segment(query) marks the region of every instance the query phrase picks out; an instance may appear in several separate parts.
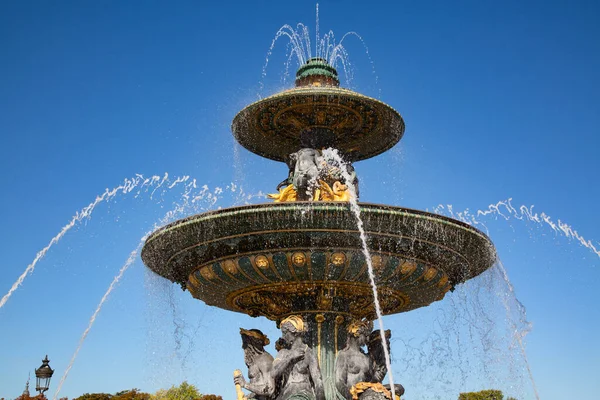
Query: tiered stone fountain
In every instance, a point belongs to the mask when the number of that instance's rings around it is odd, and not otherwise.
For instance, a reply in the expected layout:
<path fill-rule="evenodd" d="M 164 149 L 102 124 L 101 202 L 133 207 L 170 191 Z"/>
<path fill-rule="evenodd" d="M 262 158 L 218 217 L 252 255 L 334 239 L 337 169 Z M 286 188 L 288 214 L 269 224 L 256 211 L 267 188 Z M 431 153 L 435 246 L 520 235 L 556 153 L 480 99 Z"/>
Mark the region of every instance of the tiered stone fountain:
<path fill-rule="evenodd" d="M 353 195 L 351 188 L 357 181 L 347 182 L 340 170 L 343 166 L 324 156 L 323 148 L 336 148 L 347 163 L 374 157 L 392 147 L 403 137 L 405 126 L 399 113 L 380 101 L 340 87 L 336 70 L 322 59 L 312 58 L 296 73 L 296 87 L 263 99 L 246 107 L 233 119 L 232 130 L 237 141 L 251 152 L 290 165 L 290 176 L 279 185 L 273 203 L 229 208 L 188 217 L 159 229 L 148 238 L 142 252 L 142 259 L 151 270 L 187 289 L 196 298 L 212 306 L 257 317 L 262 316 L 281 324 L 284 339 L 277 342 L 278 356 L 258 362 L 246 360 L 250 369 L 249 382 L 237 377 L 236 382 L 262 398 L 347 398 L 359 395 L 362 390 L 355 380 L 365 379 L 377 392 L 386 371 L 376 345 L 370 346 L 369 364 L 351 379 L 338 357 L 345 348 L 366 345 L 364 337 L 354 344 L 353 339 L 368 334 L 364 328 L 376 318 L 374 298 L 356 219 L 348 201 Z M 456 285 L 476 276 L 491 266 L 495 259 L 495 249 L 486 235 L 469 225 L 446 217 L 399 207 L 359 203 L 382 313 L 388 315 L 410 311 L 442 299 Z M 259 330 L 242 330 L 245 345 L 260 350 L 268 341 Z M 306 379 L 310 385 L 295 391 L 290 381 Z M 308 372 L 313 354 L 321 377 Z M 292 342 L 306 344 L 302 353 L 293 353 Z M 278 362 L 286 362 L 287 368 L 276 368 Z M 351 363 L 355 371 L 361 355 Z"/>

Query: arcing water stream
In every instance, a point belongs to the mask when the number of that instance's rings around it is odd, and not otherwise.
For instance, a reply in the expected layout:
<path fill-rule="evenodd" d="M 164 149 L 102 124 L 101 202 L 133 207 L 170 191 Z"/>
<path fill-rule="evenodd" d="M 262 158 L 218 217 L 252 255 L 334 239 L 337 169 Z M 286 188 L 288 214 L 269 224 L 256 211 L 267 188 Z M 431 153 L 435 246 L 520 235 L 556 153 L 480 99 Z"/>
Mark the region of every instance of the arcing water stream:
<path fill-rule="evenodd" d="M 355 31 L 346 32 L 338 42 L 333 31 L 329 31 L 321 36 L 319 29 L 319 5 L 316 3 L 315 51 L 315 57 L 322 58 L 335 68 L 340 64 L 344 72 L 346 86 L 351 87 L 354 76 L 354 70 L 347 51 L 344 44 L 345 39 L 352 37 L 358 39 L 364 49 L 374 76 L 376 86 L 378 83 L 378 77 L 376 72 L 374 63 L 370 55 L 368 47 L 362 37 Z M 298 23 L 295 28 L 288 24 L 284 24 L 276 33 L 268 50 L 262 72 L 261 81 L 259 87 L 259 98 L 261 98 L 261 93 L 264 88 L 264 82 L 267 75 L 267 68 L 274 49 L 279 38 L 287 38 L 289 41 L 283 77 L 284 83 L 288 76 L 290 67 L 291 60 L 295 57 L 299 67 L 312 57 L 311 35 L 308 27 L 302 23 Z"/>
<path fill-rule="evenodd" d="M 37 264 L 56 243 L 72 228 L 77 224 L 88 218 L 90 218 L 96 207 L 101 203 L 110 201 L 119 194 L 128 194 L 132 192 L 137 188 L 135 197 L 139 196 L 142 192 L 147 192 L 152 189 L 150 196 L 151 199 L 156 191 L 166 184 L 170 190 L 179 184 L 188 181 L 189 176 L 178 177 L 173 180 L 168 180 L 168 172 L 162 178 L 156 175 L 149 178 L 145 178 L 141 175 L 137 175 L 133 178 L 124 180 L 124 183 L 112 189 L 106 189 L 105 192 L 97 196 L 95 200 L 75 214 L 69 223 L 65 225 L 57 235 L 51 239 L 47 246 L 40 250 L 32 262 L 26 267 L 25 271 L 21 274 L 5 296 L 0 301 L 0 308 L 3 307 L 11 296 L 23 282 L 27 276 L 33 272 Z"/>
<path fill-rule="evenodd" d="M 381 341 L 384 352 L 386 366 L 388 373 L 392 399 L 396 399 L 395 392 L 395 388 L 390 356 L 385 335 L 385 331 L 383 323 L 382 313 L 379 300 L 371 256 L 368 248 L 367 239 L 364 229 L 363 222 L 361 218 L 356 187 L 353 184 L 353 179 L 347 168 L 347 163 L 341 157 L 336 149 L 329 148 L 323 151 L 323 156 L 327 159 L 333 160 L 338 164 L 350 192 L 350 203 L 352 211 L 355 216 L 359 232 L 362 245 L 362 251 L 366 261 L 377 317 Z"/>
<path fill-rule="evenodd" d="M 168 212 L 157 224 L 142 237 L 137 247 L 130 254 L 125 263 L 114 278 L 101 299 L 90 319 L 87 327 L 81 337 L 74 353 L 60 381 L 53 398 L 54 400 L 58 399 L 62 387 L 94 323 L 104 304 L 113 290 L 119 282 L 124 274 L 128 269 L 137 259 L 138 254 L 141 250 L 148 236 L 154 231 L 160 227 L 186 215 L 196 212 L 203 211 L 215 205 L 224 190 L 218 187 L 211 193 L 206 185 L 202 186 L 199 190 L 194 178 L 185 186 L 185 190 L 181 197 L 183 201 L 179 204 L 175 204 L 173 209 Z M 239 189 L 234 183 L 225 188 L 234 192 Z M 240 187 L 239 191 L 238 202 L 244 197 L 244 192 Z M 167 187 L 171 190 L 180 181 L 177 180 Z M 201 207 L 201 201 L 205 201 L 205 206 Z M 188 181 L 189 177 L 187 176 L 183 182 Z"/>
<path fill-rule="evenodd" d="M 480 364 L 486 365 L 492 354 L 501 354 L 504 350 L 499 348 L 490 334 L 491 329 L 509 329 L 514 346 L 519 349 L 521 359 L 532 384 L 535 398 L 540 399 L 526 358 L 523 336 L 529 331 L 529 324 L 526 320 L 524 307 L 518 301 L 500 262 L 485 276 L 475 282 L 468 282 L 442 302 L 432 307 L 444 310 L 435 320 L 442 332 L 432 334 L 428 342 L 422 342 L 416 346 L 405 343 L 406 349 L 398 351 L 399 358 L 395 364 L 409 366 L 416 372 L 425 373 L 431 368 L 445 369 L 458 368 L 462 376 L 453 383 L 460 382 L 461 388 L 473 372 L 473 366 L 464 354 L 470 353 L 469 344 L 462 343 L 465 337 L 464 331 L 457 327 L 457 322 L 468 326 L 467 338 L 484 344 L 480 354 L 487 361 Z M 166 215 L 163 221 L 167 222 L 188 214 L 190 208 L 215 205 L 223 192 L 236 192 L 239 202 L 248 201 L 249 197 L 233 184 L 223 189 L 217 188 L 211 191 L 205 186 L 199 187 L 194 180 L 187 177 L 170 180 L 156 177 L 151 179 L 140 179 L 134 187 L 131 183 L 121 185 L 119 190 L 106 191 L 104 195 L 76 214 L 72 226 L 91 216 L 95 206 L 121 193 L 133 193 L 136 197 L 144 192 L 155 196 L 163 190 L 183 186 L 182 202 Z M 534 213 L 531 207 L 513 207 L 509 200 L 491 205 L 487 210 L 480 210 L 471 215 L 468 211 L 457 212 L 450 206 L 438 208 L 437 212 L 446 211 L 452 216 L 474 225 L 485 226 L 482 219 L 492 217 L 513 218 L 524 221 L 530 221 L 549 226 L 554 231 L 568 238 L 574 238 L 578 243 L 598 255 L 597 250 L 592 241 L 586 239 L 570 226 L 560 221 L 556 222 L 544 213 Z M 55 395 L 57 397 L 89 332 L 106 300 L 136 258 L 138 247 L 130 255 L 115 277 L 93 313 L 87 328 L 83 334 Z M 485 310 L 485 300 L 477 300 L 478 292 L 502 302 L 506 313 L 505 328 L 491 325 L 499 325 L 498 321 L 494 321 L 497 311 Z M 448 359 L 453 360 L 454 364 L 440 364 L 440 354 L 448 353 Z M 486 374 L 500 384 L 507 382 L 494 377 L 495 371 L 487 369 Z M 444 373 L 433 379 L 440 382 L 453 380 Z M 51 242 L 49 246 L 55 245 L 66 232 L 61 231 Z M 453 341 L 460 344 L 458 351 L 452 356 Z M 490 361 L 505 365 L 506 356 L 498 356 L 505 358 Z M 433 385 L 430 390 L 440 392 L 439 386 Z M 427 355 L 427 343 L 431 344 L 431 354 Z M 43 253 L 33 265 L 43 258 Z M 415 381 L 404 376 L 405 381 Z M 518 367 L 510 364 L 508 369 Z"/>
<path fill-rule="evenodd" d="M 563 222 L 559 219 L 555 221 L 548 215 L 543 212 L 539 213 L 533 211 L 534 205 L 528 206 L 522 205 L 516 208 L 512 205 L 512 197 L 506 200 L 500 201 L 489 205 L 487 209 L 481 210 L 477 210 L 474 215 L 467 209 L 460 212 L 454 212 L 452 205 L 439 205 L 433 208 L 433 212 L 444 215 L 448 215 L 452 217 L 475 226 L 480 225 L 488 232 L 487 226 L 479 219 L 482 217 L 500 217 L 508 221 L 511 217 L 518 220 L 533 222 L 550 227 L 555 233 L 560 234 L 569 239 L 574 239 L 582 246 L 590 250 L 600 258 L 600 249 L 590 240 L 585 238 L 569 225 Z"/>

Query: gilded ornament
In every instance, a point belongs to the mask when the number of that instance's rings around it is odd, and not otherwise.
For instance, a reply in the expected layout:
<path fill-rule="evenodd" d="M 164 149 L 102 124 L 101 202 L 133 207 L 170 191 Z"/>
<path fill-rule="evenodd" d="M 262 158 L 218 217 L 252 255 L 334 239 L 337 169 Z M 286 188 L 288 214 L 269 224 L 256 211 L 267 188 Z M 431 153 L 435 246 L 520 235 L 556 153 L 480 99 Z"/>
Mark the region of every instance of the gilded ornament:
<path fill-rule="evenodd" d="M 263 269 L 267 269 L 269 266 L 269 262 L 266 256 L 262 255 L 260 255 L 255 258 L 255 264 L 258 268 Z"/>
<path fill-rule="evenodd" d="M 429 281 L 437 274 L 437 270 L 434 268 L 428 268 L 423 277 L 425 281 Z"/>
<path fill-rule="evenodd" d="M 349 334 L 354 335 L 352 336 L 358 337 L 361 332 L 364 332 L 369 333 L 372 329 L 373 331 L 373 325 L 372 321 L 362 320 L 355 320 L 349 324 L 347 328 Z"/>
<path fill-rule="evenodd" d="M 304 254 L 304 253 L 297 252 L 292 255 L 292 261 L 293 265 L 298 267 L 303 266 L 305 265 L 306 261 L 306 257 Z"/>
<path fill-rule="evenodd" d="M 200 269 L 200 273 L 202 277 L 209 280 L 214 279 L 216 276 L 211 266 L 205 266 Z"/>
<path fill-rule="evenodd" d="M 283 324 L 289 323 L 295 328 L 297 332 L 304 332 L 306 331 L 306 327 L 304 321 L 302 317 L 298 315 L 291 315 L 281 321 L 280 326 L 285 325 Z"/>
<path fill-rule="evenodd" d="M 375 270 L 380 270 L 384 266 L 384 262 L 383 258 L 379 255 L 375 255 L 371 257 L 371 259 L 372 265 Z"/>
<path fill-rule="evenodd" d="M 391 392 L 381 383 L 363 382 L 359 382 L 350 389 L 350 392 L 352 396 L 352 400 L 358 400 L 360 394 L 369 389 L 379 393 L 382 393 L 386 398 L 391 400 L 392 396 Z M 396 396 L 396 400 L 400 400 L 400 396 Z"/>
<path fill-rule="evenodd" d="M 276 202 L 286 202 L 297 201 L 297 192 L 293 185 L 289 185 L 284 188 L 279 188 L 279 193 L 273 194 L 268 194 L 268 198 L 272 199 Z"/>
<path fill-rule="evenodd" d="M 239 271 L 235 262 L 231 260 L 226 260 L 222 265 L 223 269 L 228 273 L 233 274 L 235 274 Z"/>
<path fill-rule="evenodd" d="M 240 334 L 246 336 L 252 337 L 261 341 L 263 345 L 264 346 L 269 345 L 270 341 L 267 336 L 263 334 L 258 330 L 257 329 L 247 330 L 243 328 L 240 328 Z"/>
<path fill-rule="evenodd" d="M 319 194 L 318 201 L 342 201 L 346 202 L 350 201 L 350 193 L 349 189 L 347 185 L 343 184 L 339 181 L 335 181 L 332 188 L 329 184 L 322 180 L 318 180 L 320 185 L 318 190 Z"/>
<path fill-rule="evenodd" d="M 340 266 L 345 264 L 346 262 L 346 256 L 344 253 L 336 252 L 338 253 L 333 253 L 331 256 L 331 263 L 336 266 Z"/>
<path fill-rule="evenodd" d="M 445 273 L 438 283 L 438 287 L 444 287 L 448 282 L 448 277 Z"/>
<path fill-rule="evenodd" d="M 319 293 L 318 297 L 317 298 L 317 306 L 319 310 L 330 310 L 332 309 L 334 294 L 334 289 L 330 288 L 323 288 Z"/>
<path fill-rule="evenodd" d="M 417 266 L 416 263 L 415 263 L 411 261 L 405 261 L 400 270 L 403 275 L 408 275 L 412 273 L 416 270 Z"/>

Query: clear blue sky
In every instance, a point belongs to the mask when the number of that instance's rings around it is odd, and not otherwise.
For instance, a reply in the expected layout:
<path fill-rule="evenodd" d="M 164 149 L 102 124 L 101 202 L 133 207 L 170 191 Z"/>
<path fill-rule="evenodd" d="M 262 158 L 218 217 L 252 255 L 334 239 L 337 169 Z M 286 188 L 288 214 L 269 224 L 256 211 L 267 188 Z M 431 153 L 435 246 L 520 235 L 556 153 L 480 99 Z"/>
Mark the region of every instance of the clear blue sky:
<path fill-rule="evenodd" d="M 290 85 L 282 80 L 287 42 L 280 39 L 262 80 L 267 51 L 279 26 L 304 22 L 314 34 L 315 3 L 307 2 L 71 2 L 22 1 L 0 3 L 0 168 L 3 172 L 0 289 L 2 297 L 32 260 L 76 213 L 103 192 L 136 175 L 189 175 L 214 190 L 236 181 L 247 193 L 268 192 L 287 174 L 284 164 L 263 160 L 234 144 L 229 128 L 232 117 L 246 104 Z M 474 211 L 512 196 L 514 206 L 524 204 L 566 222 L 600 248 L 598 225 L 600 122 L 600 8 L 597 2 L 538 1 L 378 2 L 325 1 L 320 3 L 320 31 L 359 32 L 368 47 L 375 73 L 360 41 L 349 39 L 346 45 L 356 73 L 351 88 L 389 103 L 404 116 L 407 131 L 401 143 L 385 155 L 355 165 L 362 183 L 362 200 L 430 210 L 439 203 Z M 260 328 L 276 339 L 277 331 L 271 322 L 210 308 L 147 273 L 138 257 L 104 305 L 60 393 L 72 398 L 87 392 L 114 392 L 134 387 L 151 392 L 187 379 L 205 392 L 233 399 L 232 370 L 244 366 L 237 327 Z M 169 211 L 182 195 L 181 185 L 150 198 L 150 192 L 118 196 L 96 208 L 92 217 L 65 234 L 0 311 L 0 397 L 14 398 L 22 392 L 27 377 L 47 352 L 56 371 L 48 394 L 53 395 L 98 302 L 142 236 Z M 599 305 L 600 257 L 544 225 L 512 219 L 482 218 L 533 327 L 525 339 L 530 368 L 542 399 L 593 398 L 600 389 Z M 523 328 L 511 299 L 508 321 L 502 305 L 507 286 L 488 274 L 428 309 L 385 318 L 393 333 L 394 377 L 407 387 L 406 399 L 455 399 L 459 391 L 496 387 L 523 400 L 534 398 L 524 361 L 511 343 L 511 319 Z M 238 191 L 224 193 L 215 206 L 227 206 L 239 202 Z"/>

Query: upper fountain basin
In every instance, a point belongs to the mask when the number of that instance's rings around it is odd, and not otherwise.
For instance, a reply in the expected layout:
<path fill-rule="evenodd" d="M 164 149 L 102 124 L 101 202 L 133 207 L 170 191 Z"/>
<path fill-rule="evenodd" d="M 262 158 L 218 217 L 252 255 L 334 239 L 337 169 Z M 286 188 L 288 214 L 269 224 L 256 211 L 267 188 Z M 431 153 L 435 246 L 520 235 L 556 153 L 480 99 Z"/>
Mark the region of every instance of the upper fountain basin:
<path fill-rule="evenodd" d="M 261 156 L 278 161 L 286 161 L 287 156 L 305 147 L 316 148 L 334 147 L 343 154 L 346 161 L 354 162 L 372 157 L 384 152 L 392 147 L 402 138 L 405 128 L 404 121 L 398 112 L 385 103 L 350 90 L 328 85 L 321 86 L 314 83 L 310 85 L 297 87 L 258 101 L 248 106 L 238 113 L 232 122 L 232 131 L 237 141 L 247 149 Z"/>

